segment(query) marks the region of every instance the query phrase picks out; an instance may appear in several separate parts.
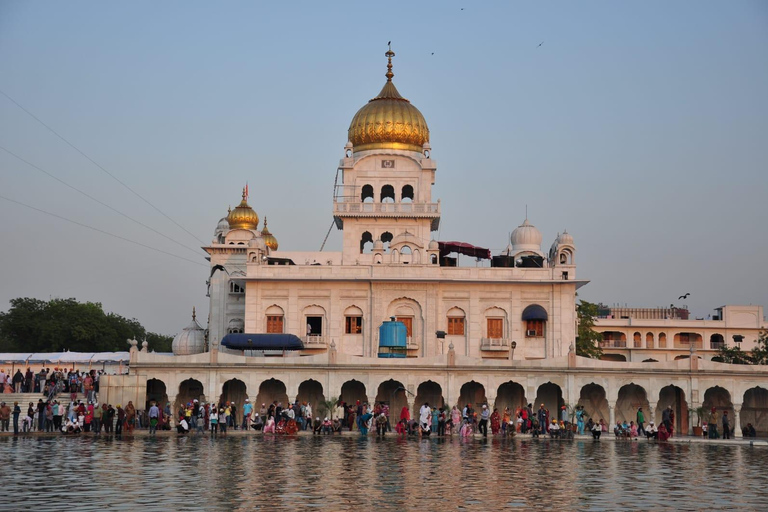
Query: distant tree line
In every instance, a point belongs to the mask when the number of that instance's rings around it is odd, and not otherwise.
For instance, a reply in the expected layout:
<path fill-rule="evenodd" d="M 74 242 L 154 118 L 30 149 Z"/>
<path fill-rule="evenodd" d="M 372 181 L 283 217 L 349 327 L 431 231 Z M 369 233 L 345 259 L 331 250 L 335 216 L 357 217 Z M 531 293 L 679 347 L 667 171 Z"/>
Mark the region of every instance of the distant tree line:
<path fill-rule="evenodd" d="M 100 303 L 87 302 L 81 303 L 74 299 L 54 299 L 47 301 L 31 298 L 18 298 L 10 300 L 11 308 L 6 312 L 0 312 L 0 352 L 57 352 L 66 350 L 80 352 L 128 351 L 127 340 L 132 338 L 149 343 L 149 350 L 164 352 L 171 351 L 172 336 L 149 332 L 135 319 L 128 319 L 113 313 L 105 313 Z"/>

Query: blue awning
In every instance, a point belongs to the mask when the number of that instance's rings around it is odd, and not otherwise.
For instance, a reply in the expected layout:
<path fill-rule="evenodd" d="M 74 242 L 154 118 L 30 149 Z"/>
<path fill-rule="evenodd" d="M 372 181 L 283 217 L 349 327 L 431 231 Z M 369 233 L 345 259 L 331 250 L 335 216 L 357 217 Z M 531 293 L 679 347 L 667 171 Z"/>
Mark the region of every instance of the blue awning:
<path fill-rule="evenodd" d="M 304 349 L 303 343 L 299 337 L 291 334 L 265 334 L 238 333 L 234 334 L 228 334 L 221 340 L 221 345 L 228 348 L 240 350 L 300 350 Z"/>
<path fill-rule="evenodd" d="M 548 315 L 546 311 L 542 306 L 536 304 L 532 304 L 525 308 L 522 314 L 522 320 L 526 321 L 531 320 L 541 320 L 545 321 L 548 320 Z"/>

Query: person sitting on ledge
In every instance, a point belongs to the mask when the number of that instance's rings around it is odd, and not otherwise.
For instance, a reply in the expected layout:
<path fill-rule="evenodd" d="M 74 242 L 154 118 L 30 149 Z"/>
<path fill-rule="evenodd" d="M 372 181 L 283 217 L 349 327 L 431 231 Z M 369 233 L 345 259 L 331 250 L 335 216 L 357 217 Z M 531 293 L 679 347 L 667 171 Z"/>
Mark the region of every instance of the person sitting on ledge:
<path fill-rule="evenodd" d="M 653 439 L 658 439 L 658 431 L 653 421 L 651 421 L 648 426 L 645 430 L 646 436 L 648 440 Z"/>
<path fill-rule="evenodd" d="M 261 431 L 262 430 L 264 426 L 261 416 L 257 414 L 255 414 L 251 423 L 250 427 L 257 431 Z"/>
<path fill-rule="evenodd" d="M 747 426 L 742 429 L 742 433 L 743 437 L 747 438 L 748 437 L 755 438 L 756 436 L 756 431 L 754 427 L 751 423 L 748 423 Z"/>
<path fill-rule="evenodd" d="M 670 436 L 670 434 L 666 427 L 667 426 L 663 423 L 659 426 L 658 433 L 658 440 L 661 441 L 667 441 Z"/>
<path fill-rule="evenodd" d="M 326 416 L 325 419 L 321 422 L 318 417 L 315 421 L 317 433 L 320 434 L 321 432 L 326 435 L 332 435 L 334 432 L 334 425 L 332 421 Z"/>
<path fill-rule="evenodd" d="M 559 437 L 560 433 L 560 427 L 556 420 L 552 419 L 550 427 L 549 430 L 551 438 Z"/>
<path fill-rule="evenodd" d="M 342 432 L 343 425 L 342 421 L 338 418 L 334 418 L 332 422 L 332 433 L 337 433 L 341 434 Z"/>
<path fill-rule="evenodd" d="M 600 423 L 592 423 L 592 425 L 590 429 L 593 436 L 593 439 L 598 440 L 599 440 L 602 432 L 601 428 L 599 424 Z"/>
<path fill-rule="evenodd" d="M 182 417 L 178 425 L 177 426 L 177 430 L 178 434 L 187 434 L 189 431 L 189 426 L 187 422 L 185 417 Z"/>

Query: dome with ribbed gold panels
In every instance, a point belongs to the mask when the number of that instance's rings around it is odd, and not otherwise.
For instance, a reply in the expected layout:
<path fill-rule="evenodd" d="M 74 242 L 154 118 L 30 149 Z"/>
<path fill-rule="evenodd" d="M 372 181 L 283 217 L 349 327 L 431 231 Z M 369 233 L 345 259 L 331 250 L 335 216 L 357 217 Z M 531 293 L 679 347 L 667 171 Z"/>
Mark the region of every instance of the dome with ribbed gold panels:
<path fill-rule="evenodd" d="M 392 70 L 392 58 L 396 54 L 389 49 L 385 54 L 388 59 L 388 70 L 386 74 L 387 80 L 380 93 L 357 112 L 351 121 L 348 132 L 348 139 L 353 145 L 354 152 L 376 149 L 395 149 L 421 152 L 423 145 L 429 141 L 429 130 L 425 119 L 421 112 L 406 99 L 401 96 L 392 81 L 394 74 Z"/>
<path fill-rule="evenodd" d="M 264 222 L 264 227 L 261 232 L 262 237 L 266 246 L 270 248 L 273 251 L 277 251 L 278 247 L 278 242 L 274 235 L 268 230 L 267 223 L 267 218 L 265 215 Z"/>
<path fill-rule="evenodd" d="M 243 189 L 242 200 L 240 204 L 234 209 L 230 211 L 226 219 L 229 224 L 230 229 L 238 229 L 257 230 L 259 222 L 258 214 L 253 210 L 247 202 L 248 195 L 247 193 L 247 189 Z"/>

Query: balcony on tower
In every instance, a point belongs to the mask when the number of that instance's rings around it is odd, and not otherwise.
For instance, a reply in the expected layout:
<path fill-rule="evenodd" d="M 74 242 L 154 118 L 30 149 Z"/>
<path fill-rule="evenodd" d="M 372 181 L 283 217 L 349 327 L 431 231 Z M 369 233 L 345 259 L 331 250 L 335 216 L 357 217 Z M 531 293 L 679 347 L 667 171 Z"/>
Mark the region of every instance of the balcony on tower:
<path fill-rule="evenodd" d="M 343 219 L 348 218 L 404 218 L 415 219 L 424 218 L 431 219 L 431 231 L 438 230 L 441 213 L 440 202 L 432 203 L 410 202 L 363 202 L 356 198 L 335 197 L 334 202 L 334 218 L 338 228 L 343 230 Z"/>

